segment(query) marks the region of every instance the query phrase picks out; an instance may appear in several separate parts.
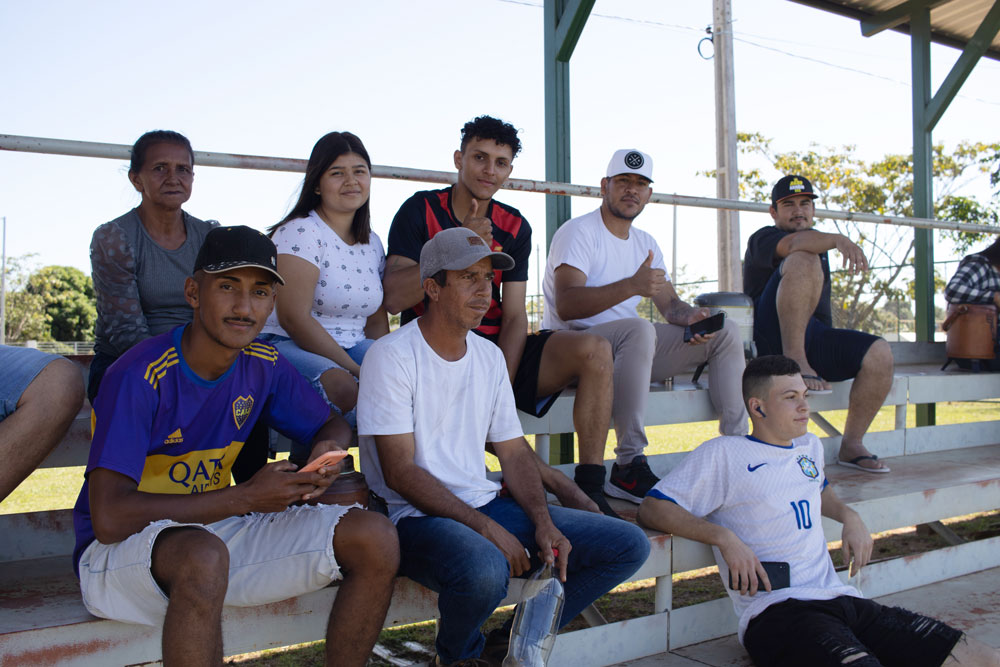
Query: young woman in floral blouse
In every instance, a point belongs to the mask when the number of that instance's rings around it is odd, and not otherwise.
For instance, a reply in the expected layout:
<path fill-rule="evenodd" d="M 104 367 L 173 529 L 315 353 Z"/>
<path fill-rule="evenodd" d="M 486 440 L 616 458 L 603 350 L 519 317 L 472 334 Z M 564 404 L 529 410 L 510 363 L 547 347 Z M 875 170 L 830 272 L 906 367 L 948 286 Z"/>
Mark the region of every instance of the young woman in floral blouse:
<path fill-rule="evenodd" d="M 388 318 L 382 304 L 382 277 L 386 261 L 382 242 L 371 229 L 369 200 L 372 163 L 360 138 L 348 132 L 331 132 L 320 139 L 311 152 L 300 196 L 288 215 L 269 230 L 278 250 L 278 269 L 286 283 L 279 291 L 275 309 L 264 329 L 271 342 L 304 375 L 325 392 L 329 402 L 345 414 L 354 409 L 357 399 L 357 379 L 364 354 L 374 340 L 388 333 Z"/>

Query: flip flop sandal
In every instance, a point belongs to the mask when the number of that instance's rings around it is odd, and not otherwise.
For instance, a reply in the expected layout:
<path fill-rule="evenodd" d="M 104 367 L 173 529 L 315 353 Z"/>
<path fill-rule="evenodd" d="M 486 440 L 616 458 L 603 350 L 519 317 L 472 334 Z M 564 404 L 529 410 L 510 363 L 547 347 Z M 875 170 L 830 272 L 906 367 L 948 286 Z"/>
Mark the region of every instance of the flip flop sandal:
<path fill-rule="evenodd" d="M 837 460 L 838 465 L 859 470 L 870 473 L 877 474 L 882 474 L 889 473 L 890 469 L 887 467 L 876 468 L 864 467 L 858 464 L 859 461 L 866 460 L 878 461 L 878 455 L 863 455 L 854 458 L 849 461 Z"/>
<path fill-rule="evenodd" d="M 824 395 L 833 393 L 832 387 L 827 389 L 808 389 L 809 394 L 814 395 Z M 821 382 L 826 382 L 824 379 L 817 375 L 805 374 L 800 375 L 804 380 L 808 379 L 815 380 Z"/>

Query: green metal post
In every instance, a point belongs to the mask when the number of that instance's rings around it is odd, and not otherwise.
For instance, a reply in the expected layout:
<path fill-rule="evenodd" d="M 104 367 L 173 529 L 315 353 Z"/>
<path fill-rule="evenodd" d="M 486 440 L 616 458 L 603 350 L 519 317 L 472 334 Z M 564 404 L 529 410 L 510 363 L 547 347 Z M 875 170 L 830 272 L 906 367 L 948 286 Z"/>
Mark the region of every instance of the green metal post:
<path fill-rule="evenodd" d="M 910 16 L 912 85 L 913 139 L 913 216 L 918 217 L 933 217 L 933 159 L 931 129 L 928 125 L 927 108 L 931 100 L 930 41 L 930 11 L 927 7 L 916 8 Z M 915 229 L 915 249 L 914 258 L 915 276 L 916 336 L 918 341 L 933 341 L 935 328 L 934 307 L 933 231 L 925 229 Z M 917 426 L 935 424 L 935 404 L 917 405 Z"/>
<path fill-rule="evenodd" d="M 569 183 L 571 178 L 570 169 L 570 118 L 569 61 L 595 0 L 544 0 L 544 63 L 546 154 L 546 180 Z M 546 248 L 548 248 L 556 228 L 571 217 L 571 206 L 568 196 L 546 195 Z M 574 456 L 573 445 L 573 434 L 559 434 L 550 450 L 550 463 L 572 462 Z"/>

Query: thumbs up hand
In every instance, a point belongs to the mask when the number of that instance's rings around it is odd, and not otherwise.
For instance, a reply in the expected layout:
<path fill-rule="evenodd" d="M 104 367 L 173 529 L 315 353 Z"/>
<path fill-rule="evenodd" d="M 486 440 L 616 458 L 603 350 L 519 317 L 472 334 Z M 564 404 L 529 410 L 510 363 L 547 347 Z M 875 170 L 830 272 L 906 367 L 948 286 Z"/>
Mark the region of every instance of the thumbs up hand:
<path fill-rule="evenodd" d="M 631 278 L 634 291 L 637 295 L 645 297 L 651 297 L 659 293 L 662 288 L 666 285 L 665 271 L 661 269 L 656 269 L 652 268 L 653 252 L 650 248 L 647 257 L 638 268 Z"/>
<path fill-rule="evenodd" d="M 486 243 L 488 247 L 492 249 L 493 245 L 492 228 L 492 221 L 488 218 L 478 216 L 479 205 L 479 201 L 473 198 L 471 204 L 469 211 L 461 225 L 473 231 L 481 237 Z"/>

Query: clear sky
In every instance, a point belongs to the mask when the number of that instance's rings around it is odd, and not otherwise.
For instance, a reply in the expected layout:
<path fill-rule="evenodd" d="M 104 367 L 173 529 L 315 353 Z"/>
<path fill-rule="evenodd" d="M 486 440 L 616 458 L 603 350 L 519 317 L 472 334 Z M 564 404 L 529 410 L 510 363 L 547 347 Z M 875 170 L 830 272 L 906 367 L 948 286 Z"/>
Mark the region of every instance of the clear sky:
<path fill-rule="evenodd" d="M 0 22 L 6 29 L 0 44 L 0 133 L 130 144 L 147 129 L 166 128 L 187 134 L 195 149 L 306 158 L 316 138 L 331 130 L 352 130 L 364 140 L 375 164 L 450 170 L 462 123 L 482 113 L 500 116 L 520 128 L 524 149 L 515 162 L 514 177 L 544 178 L 542 0 L 368 0 L 364 2 L 292 2 L 234 1 L 150 3 L 118 2 L 0 2 Z M 572 182 L 597 184 L 614 149 L 637 146 L 655 159 L 655 191 L 714 197 L 714 181 L 696 175 L 715 164 L 713 65 L 696 51 L 713 14 L 710 0 L 598 0 L 571 62 Z M 737 129 L 771 136 L 778 150 L 855 144 L 865 157 L 911 150 L 909 37 L 892 32 L 864 39 L 857 22 L 782 0 L 733 0 Z M 37 254 L 36 265 L 67 264 L 89 271 L 88 245 L 94 228 L 139 203 L 122 161 L 4 152 L 0 154 L 0 215 L 8 216 L 7 255 Z M 194 194 L 185 209 L 199 217 L 263 228 L 283 216 L 302 178 L 298 175 L 196 167 Z M 982 60 L 933 135 L 950 146 L 961 140 L 997 141 L 1000 63 Z M 687 276 L 716 276 L 715 213 L 681 208 L 678 252 Z M 372 189 L 373 226 L 384 241 L 397 206 L 414 191 L 438 186 L 376 179 Z M 536 229 L 535 244 L 544 246 L 544 204 L 541 195 L 501 192 L 500 198 L 522 210 Z M 670 257 L 672 209 L 651 205 L 636 223 L 654 234 Z M 933 47 L 934 86 L 939 85 L 959 53 L 952 48 Z M 770 220 L 765 215 L 741 215 L 742 238 Z M 574 199 L 574 216 L 596 207 L 596 199 Z M 536 255 L 528 293 L 534 292 Z"/>

